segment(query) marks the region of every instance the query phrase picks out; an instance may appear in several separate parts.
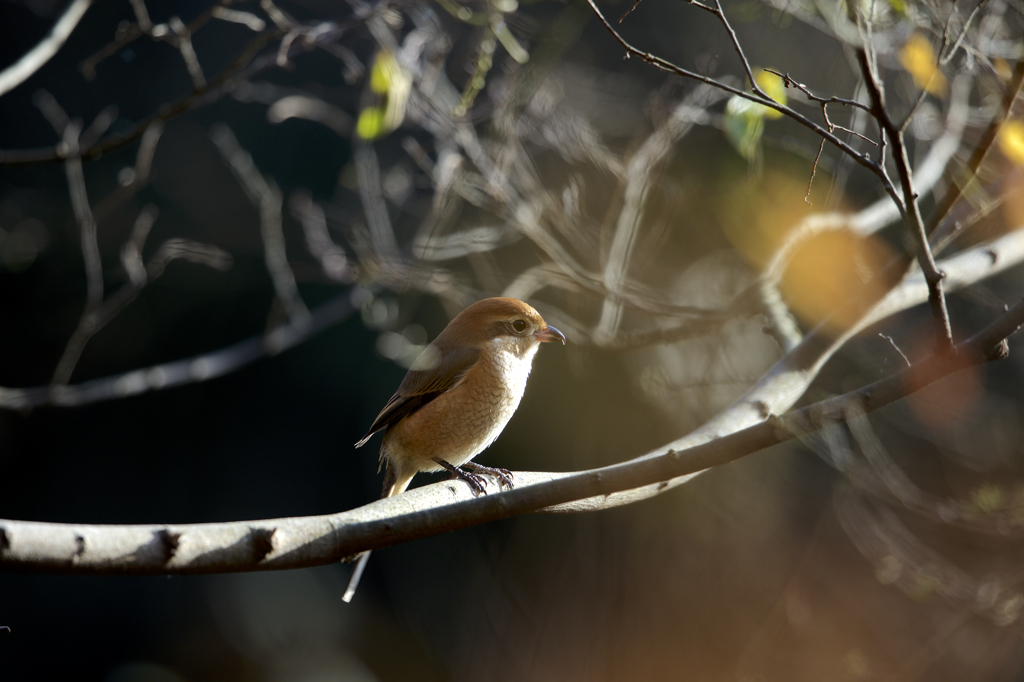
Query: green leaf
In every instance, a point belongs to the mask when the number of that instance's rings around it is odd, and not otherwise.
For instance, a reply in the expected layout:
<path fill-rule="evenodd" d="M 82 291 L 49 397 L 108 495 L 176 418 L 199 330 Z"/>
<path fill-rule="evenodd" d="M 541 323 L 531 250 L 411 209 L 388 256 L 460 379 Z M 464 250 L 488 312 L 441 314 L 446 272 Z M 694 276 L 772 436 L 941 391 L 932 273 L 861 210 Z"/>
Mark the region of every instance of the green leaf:
<path fill-rule="evenodd" d="M 753 160 L 759 155 L 760 143 L 764 128 L 764 107 L 735 94 L 727 103 L 724 116 L 724 130 L 726 137 L 739 154 L 749 161 Z"/>

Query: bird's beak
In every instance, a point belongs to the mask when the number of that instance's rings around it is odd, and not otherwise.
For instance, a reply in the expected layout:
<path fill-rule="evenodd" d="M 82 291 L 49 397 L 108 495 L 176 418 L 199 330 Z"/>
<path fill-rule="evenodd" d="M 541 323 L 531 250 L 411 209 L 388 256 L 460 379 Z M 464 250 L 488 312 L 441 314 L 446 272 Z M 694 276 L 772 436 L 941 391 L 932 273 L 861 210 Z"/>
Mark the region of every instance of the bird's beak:
<path fill-rule="evenodd" d="M 548 342 L 559 341 L 565 346 L 565 336 L 557 329 L 549 325 L 544 328 L 535 332 L 534 337 L 542 342 Z"/>

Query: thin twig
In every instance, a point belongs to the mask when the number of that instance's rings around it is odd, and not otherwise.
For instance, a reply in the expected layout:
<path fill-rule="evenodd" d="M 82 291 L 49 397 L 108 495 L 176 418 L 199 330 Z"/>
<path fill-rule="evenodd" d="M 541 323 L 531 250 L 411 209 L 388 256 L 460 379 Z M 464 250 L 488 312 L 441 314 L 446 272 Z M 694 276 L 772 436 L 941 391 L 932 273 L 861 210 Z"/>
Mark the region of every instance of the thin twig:
<path fill-rule="evenodd" d="M 869 106 L 855 100 L 846 99 L 833 96 L 829 97 L 825 97 L 819 96 L 810 91 L 808 87 L 792 78 L 788 73 L 783 73 L 766 67 L 764 70 L 777 76 L 782 79 L 785 87 L 790 88 L 794 88 L 800 91 L 811 101 L 824 105 L 834 103 L 861 109 L 870 114 L 871 110 Z"/>
<path fill-rule="evenodd" d="M 912 365 L 907 357 L 897 345 L 891 336 L 886 335 L 882 333 L 879 333 L 878 336 L 882 338 L 887 340 L 893 348 L 897 351 L 904 361 L 908 368 Z"/>
<path fill-rule="evenodd" d="M 813 162 L 804 198 L 805 203 L 812 206 L 812 203 L 809 198 L 811 191 L 814 178 L 816 173 L 818 163 L 826 140 L 822 139 L 820 142 L 818 151 Z"/>
<path fill-rule="evenodd" d="M 946 193 L 937 203 L 928 222 L 926 231 L 929 236 L 933 235 L 938 226 L 946 217 L 962 196 L 963 187 L 974 181 L 991 148 L 994 144 L 1002 127 L 1010 112 L 1014 102 L 1024 86 L 1024 60 L 1018 60 L 1010 80 L 1004 89 L 998 112 L 993 117 L 977 144 L 966 166 L 967 180 L 959 182 L 950 182 Z"/>
<path fill-rule="evenodd" d="M 884 130 L 883 143 L 887 137 L 893 148 L 893 155 L 901 185 L 905 207 L 904 218 L 908 230 L 915 243 L 917 261 L 929 285 L 929 300 L 935 327 L 936 347 L 942 352 L 952 349 L 952 334 L 942 284 L 943 275 L 936 266 L 928 241 L 918 202 L 918 196 L 914 189 L 912 173 L 902 132 L 894 123 L 887 110 L 882 86 L 865 48 L 856 49 L 857 58 L 872 101 L 872 113 Z"/>
<path fill-rule="evenodd" d="M 595 0 L 586 1 L 605 28 L 626 51 L 628 56 L 636 56 L 658 69 L 710 85 L 729 93 L 776 110 L 819 135 L 848 155 L 857 163 L 870 171 L 878 177 L 886 191 L 898 205 L 902 205 L 896 190 L 885 172 L 884 168 L 867 156 L 854 149 L 831 132 L 785 105 L 779 103 L 763 94 L 751 93 L 715 79 L 688 70 L 650 53 L 639 50 L 623 38 L 607 20 L 595 4 Z M 712 11 L 708 7 L 701 5 L 705 9 Z"/>
<path fill-rule="evenodd" d="M 213 81 L 172 103 L 162 105 L 157 111 L 123 132 L 112 134 L 90 147 L 78 150 L 77 155 L 91 159 L 127 146 L 143 135 L 152 123 L 168 121 L 183 113 L 204 107 L 231 93 L 236 86 L 269 69 L 278 68 L 277 53 L 256 56 L 272 40 L 283 38 L 284 34 L 275 28 L 258 34 Z M 318 24 L 316 31 L 311 31 L 306 40 L 293 42 L 288 52 L 289 60 L 335 41 L 355 27 L 363 25 L 377 12 L 382 11 L 380 3 L 356 12 L 353 17 L 343 22 Z M 69 153 L 61 146 L 21 150 L 0 150 L 0 166 L 18 166 L 51 163 L 65 160 Z M 388 3 L 387 8 L 400 9 L 402 4 Z M 194 32 L 193 23 L 188 25 L 189 32 Z"/>
<path fill-rule="evenodd" d="M 88 340 L 96 330 L 96 312 L 103 300 L 103 279 L 102 264 L 97 239 L 97 226 L 88 200 L 81 160 L 75 153 L 79 146 L 81 122 L 76 120 L 65 123 L 63 130 L 57 129 L 62 138 L 62 143 L 71 154 L 64 164 L 69 187 L 69 194 L 80 235 L 80 244 L 86 276 L 87 287 L 86 300 L 77 327 L 72 334 L 56 367 L 51 384 L 56 387 L 67 383 Z M 56 128 L 68 119 L 49 93 L 41 92 L 36 95 L 37 103 Z"/>
<path fill-rule="evenodd" d="M 196 91 L 200 91 L 206 88 L 206 81 L 191 41 L 191 34 L 178 16 L 173 16 L 168 20 L 168 24 L 177 37 L 177 46 L 180 52 Z"/>
<path fill-rule="evenodd" d="M 627 16 L 635 10 L 642 1 L 643 0 L 634 0 L 633 4 L 630 7 L 623 15 L 619 18 L 617 23 L 621 23 Z"/>

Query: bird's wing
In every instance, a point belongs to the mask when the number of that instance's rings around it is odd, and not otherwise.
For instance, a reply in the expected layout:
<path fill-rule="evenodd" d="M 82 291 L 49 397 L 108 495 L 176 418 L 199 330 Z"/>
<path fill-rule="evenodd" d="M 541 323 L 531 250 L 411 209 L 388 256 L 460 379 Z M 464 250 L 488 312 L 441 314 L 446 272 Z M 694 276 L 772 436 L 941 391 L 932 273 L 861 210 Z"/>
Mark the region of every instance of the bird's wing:
<path fill-rule="evenodd" d="M 407 374 L 402 383 L 374 421 L 366 435 L 354 446 L 358 448 L 365 444 L 375 433 L 396 423 L 403 418 L 415 412 L 440 395 L 455 388 L 478 361 L 480 353 L 478 349 L 468 349 L 449 351 L 442 355 L 432 345 L 428 347 Z"/>

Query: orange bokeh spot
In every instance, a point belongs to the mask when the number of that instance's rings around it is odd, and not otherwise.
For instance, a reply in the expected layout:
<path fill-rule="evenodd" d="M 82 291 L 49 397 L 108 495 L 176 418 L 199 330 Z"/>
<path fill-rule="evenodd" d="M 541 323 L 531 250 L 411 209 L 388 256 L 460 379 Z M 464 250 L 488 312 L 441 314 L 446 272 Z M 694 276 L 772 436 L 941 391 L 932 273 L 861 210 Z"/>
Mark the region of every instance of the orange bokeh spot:
<path fill-rule="evenodd" d="M 888 291 L 890 285 L 875 278 L 876 273 L 891 261 L 893 254 L 887 244 L 876 237 L 862 237 L 845 230 L 831 230 L 816 235 L 797 248 L 782 278 L 780 290 L 787 304 L 804 323 L 813 326 L 824 321 L 827 331 L 836 334 L 845 329 L 869 307 Z M 725 196 L 718 210 L 723 229 L 733 245 L 756 269 L 764 268 L 792 231 L 815 208 L 805 203 L 806 179 L 773 173 L 757 183 L 740 183 Z"/>
<path fill-rule="evenodd" d="M 875 276 L 894 256 L 886 243 L 874 237 L 862 237 L 845 230 L 826 232 L 814 237 L 796 252 L 783 278 L 780 290 L 794 312 L 807 323 L 814 325 L 824 322 L 826 331 L 838 335 L 857 320 L 889 290 L 889 284 Z"/>

